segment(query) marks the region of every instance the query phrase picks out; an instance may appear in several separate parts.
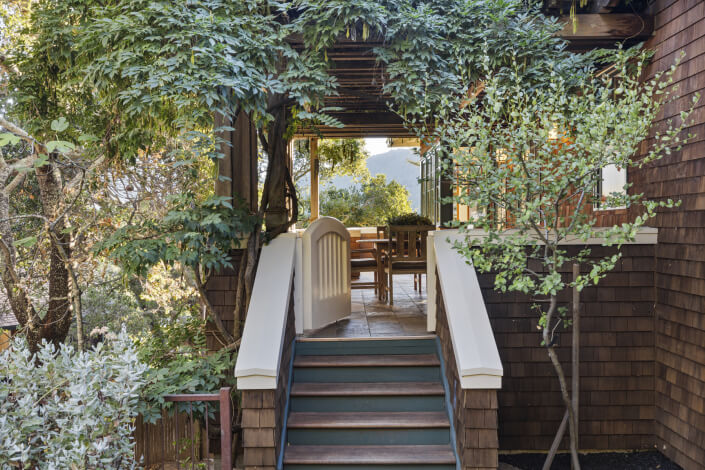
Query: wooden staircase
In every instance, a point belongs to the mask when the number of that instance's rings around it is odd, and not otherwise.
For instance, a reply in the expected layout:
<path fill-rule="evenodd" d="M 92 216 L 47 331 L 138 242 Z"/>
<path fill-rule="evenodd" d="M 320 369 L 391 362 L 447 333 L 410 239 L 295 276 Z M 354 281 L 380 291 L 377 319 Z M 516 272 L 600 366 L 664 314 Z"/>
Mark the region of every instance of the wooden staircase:
<path fill-rule="evenodd" d="M 286 423 L 286 445 L 283 457 L 283 469 L 288 470 L 386 470 L 390 469 L 451 470 L 456 468 L 456 460 L 441 370 L 435 339 L 422 339 L 297 341 L 293 366 L 293 377 L 289 400 L 289 413 Z"/>

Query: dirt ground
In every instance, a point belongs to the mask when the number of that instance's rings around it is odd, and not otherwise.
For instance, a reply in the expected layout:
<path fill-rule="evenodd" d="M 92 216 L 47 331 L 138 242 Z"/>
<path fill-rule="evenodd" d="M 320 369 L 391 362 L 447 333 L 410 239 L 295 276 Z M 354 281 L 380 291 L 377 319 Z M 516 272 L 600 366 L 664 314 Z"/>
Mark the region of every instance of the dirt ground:
<path fill-rule="evenodd" d="M 668 459 L 656 450 L 646 452 L 620 453 L 605 453 L 585 454 L 580 456 L 581 470 L 682 470 L 682 468 Z M 507 465 L 499 467 L 513 470 L 512 466 L 518 470 L 541 470 L 546 454 L 503 454 L 499 456 L 499 461 Z M 558 454 L 550 470 L 570 470 L 570 458 L 568 454 Z"/>

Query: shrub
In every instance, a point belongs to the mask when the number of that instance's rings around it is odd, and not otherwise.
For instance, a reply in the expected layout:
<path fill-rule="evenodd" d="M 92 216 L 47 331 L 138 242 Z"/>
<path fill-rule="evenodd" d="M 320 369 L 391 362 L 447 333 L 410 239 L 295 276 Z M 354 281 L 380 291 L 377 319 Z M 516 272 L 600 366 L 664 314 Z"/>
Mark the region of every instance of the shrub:
<path fill-rule="evenodd" d="M 432 221 L 428 218 L 420 215 L 414 212 L 410 212 L 404 214 L 387 218 L 387 225 L 434 225 Z"/>
<path fill-rule="evenodd" d="M 181 315 L 180 317 L 164 321 L 160 328 L 137 339 L 138 355 L 143 362 L 150 366 L 145 377 L 147 382 L 142 391 L 143 400 L 140 404 L 139 411 L 145 422 L 154 423 L 161 417 L 162 409 L 173 412 L 175 403 L 164 401 L 164 395 L 171 394 L 217 393 L 221 386 L 234 385 L 233 371 L 235 366 L 236 353 L 228 350 L 208 351 L 206 335 L 206 322 L 198 318 Z M 205 402 L 193 402 L 190 406 L 196 419 L 202 419 L 205 412 Z M 189 404 L 184 403 L 179 406 L 179 411 L 189 411 Z M 217 408 L 211 406 L 209 410 L 211 416 Z"/>
<path fill-rule="evenodd" d="M 77 469 L 94 469 L 101 468 L 122 469 L 135 468 L 133 432 L 139 397 L 147 367 L 138 358 L 135 348 L 124 331 L 113 340 L 98 344 L 86 352 L 77 352 L 70 344 L 57 347 L 43 342 L 35 357 L 30 352 L 26 341 L 21 335 L 14 339 L 9 349 L 0 353 L 0 468 Z"/>

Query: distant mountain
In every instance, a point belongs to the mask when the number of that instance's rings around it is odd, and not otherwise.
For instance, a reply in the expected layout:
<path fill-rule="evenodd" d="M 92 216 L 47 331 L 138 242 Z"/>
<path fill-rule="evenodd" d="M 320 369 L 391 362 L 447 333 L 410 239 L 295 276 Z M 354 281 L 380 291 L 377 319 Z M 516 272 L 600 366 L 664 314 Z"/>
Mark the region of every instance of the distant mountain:
<path fill-rule="evenodd" d="M 412 148 L 394 148 L 386 152 L 369 157 L 366 162 L 371 175 L 385 174 L 388 181 L 395 180 L 409 190 L 409 201 L 413 210 L 418 212 L 420 207 L 420 184 L 417 182 L 420 175 L 420 167 L 410 162 L 418 162 L 419 158 Z M 353 179 L 350 177 L 335 177 L 329 184 L 337 188 L 347 187 L 353 184 Z"/>

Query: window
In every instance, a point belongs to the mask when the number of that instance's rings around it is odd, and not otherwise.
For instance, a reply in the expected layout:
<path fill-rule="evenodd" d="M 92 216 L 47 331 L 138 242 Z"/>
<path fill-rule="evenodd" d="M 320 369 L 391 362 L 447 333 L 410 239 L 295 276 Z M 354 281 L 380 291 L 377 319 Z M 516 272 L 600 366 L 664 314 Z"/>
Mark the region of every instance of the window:
<path fill-rule="evenodd" d="M 626 193 L 624 187 L 627 182 L 627 170 L 616 165 L 612 164 L 603 168 L 601 172 L 601 177 L 598 181 L 598 185 L 596 193 L 598 199 L 598 203 L 595 209 L 604 210 L 623 208 L 625 206 L 615 206 L 608 203 L 607 198 L 615 193 L 622 194 Z"/>

